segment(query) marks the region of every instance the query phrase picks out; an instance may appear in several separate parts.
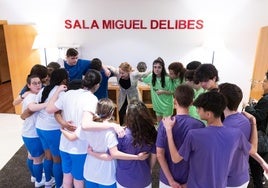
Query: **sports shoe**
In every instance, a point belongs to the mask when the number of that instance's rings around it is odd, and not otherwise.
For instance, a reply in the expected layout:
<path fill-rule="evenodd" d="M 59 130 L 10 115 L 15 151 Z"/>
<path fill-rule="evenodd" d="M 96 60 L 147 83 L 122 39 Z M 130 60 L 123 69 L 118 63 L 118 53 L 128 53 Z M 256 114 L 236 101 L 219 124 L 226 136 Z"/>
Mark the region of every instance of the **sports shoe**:
<path fill-rule="evenodd" d="M 33 184 L 36 180 L 37 179 L 33 176 L 32 175 L 30 180 Z"/>
<path fill-rule="evenodd" d="M 40 182 L 35 181 L 35 188 L 37 188 L 41 187 L 45 185 L 45 182 L 43 178 Z"/>
<path fill-rule="evenodd" d="M 45 188 L 52 188 L 55 184 L 55 178 L 53 177 L 51 177 L 50 181 L 46 182 L 45 183 Z"/>

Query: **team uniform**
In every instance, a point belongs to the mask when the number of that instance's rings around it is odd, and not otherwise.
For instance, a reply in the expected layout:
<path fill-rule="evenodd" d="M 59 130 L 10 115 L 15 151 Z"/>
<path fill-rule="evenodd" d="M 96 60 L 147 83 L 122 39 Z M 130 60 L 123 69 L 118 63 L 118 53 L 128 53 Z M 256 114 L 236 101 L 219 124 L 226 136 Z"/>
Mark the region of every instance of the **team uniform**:
<path fill-rule="evenodd" d="M 22 138 L 25 146 L 32 157 L 37 157 L 41 156 L 44 152 L 40 139 L 37 133 L 35 125 L 38 112 L 35 112 L 24 120 L 22 130 Z M 43 163 L 39 164 L 33 164 L 32 168 L 32 172 L 37 181 L 40 182 L 42 178 L 43 164 Z M 27 109 L 29 104 L 35 101 L 36 94 L 30 93 L 24 98 L 22 106 L 22 111 L 23 111 Z"/>
<path fill-rule="evenodd" d="M 60 157 L 59 145 L 60 141 L 61 132 L 60 130 L 61 126 L 60 125 L 56 120 L 54 116 L 54 114 L 51 114 L 47 113 L 45 109 L 43 109 L 39 111 L 37 118 L 36 124 L 37 132 L 40 138 L 44 150 L 50 150 L 50 151 L 53 157 L 54 156 Z M 56 181 L 57 186 L 60 187 L 62 184 L 62 175 L 63 177 L 61 163 L 53 163 L 52 160 L 46 160 L 45 158 L 44 163 L 44 168 L 47 182 L 51 180 L 52 174 L 52 170 Z M 55 86 L 50 92 L 45 102 L 48 102 L 49 100 L 53 95 L 56 90 L 59 86 Z M 39 92 L 36 97 L 36 101 L 37 105 L 40 101 L 41 103 L 42 93 L 44 89 L 43 87 Z"/>
<path fill-rule="evenodd" d="M 165 90 L 171 92 L 173 92 L 173 88 L 174 88 L 173 84 L 169 76 L 166 76 L 165 79 L 165 87 L 164 89 L 161 85 L 161 78 L 156 78 L 155 86 L 152 85 L 152 73 L 146 77 L 142 79 L 143 82 L 150 85 L 151 97 L 153 106 L 153 110 L 154 110 L 157 116 L 165 116 L 163 117 L 169 116 L 173 114 L 173 107 L 174 109 L 173 100 L 173 95 L 171 94 L 164 94 L 158 95 L 156 92 L 156 91 L 161 90 Z"/>
<path fill-rule="evenodd" d="M 227 179 L 229 172 L 236 150 L 241 150 L 241 152 L 248 153 L 251 147 L 250 143 L 247 140 L 241 131 L 237 129 L 223 126 L 211 126 L 201 129 L 194 129 L 189 131 L 182 145 L 179 150 L 179 154 L 184 158 L 182 159 L 189 162 L 189 172 L 187 184 L 187 187 L 195 188 L 204 187 L 209 187 L 226 188 L 227 184 Z"/>
<path fill-rule="evenodd" d="M 84 111 L 95 112 L 96 107 L 98 100 L 96 96 L 90 91 L 83 89 L 76 90 L 70 90 L 66 92 L 56 100 L 55 105 L 58 109 L 62 110 L 62 114 L 65 121 L 70 121 L 79 128 L 81 126 L 83 113 Z M 63 173 L 71 173 L 75 179 L 79 180 L 83 180 L 83 170 L 84 162 L 86 157 L 88 144 L 86 140 L 78 139 L 74 141 L 70 141 L 63 135 L 61 135 L 60 144 L 59 148 L 61 152 L 62 159 Z"/>
<path fill-rule="evenodd" d="M 158 130 L 157 140 L 156 143 L 156 147 L 165 149 L 165 158 L 168 165 L 170 171 L 175 181 L 180 183 L 181 184 L 185 184 L 187 181 L 189 169 L 189 163 L 183 160 L 178 163 L 173 163 L 171 157 L 170 151 L 169 150 L 166 132 L 165 128 L 163 124 L 161 120 Z M 201 128 L 205 127 L 204 123 L 196 119 L 191 117 L 188 115 L 177 115 L 173 117 L 177 119 L 175 125 L 172 130 L 175 145 L 178 150 L 181 146 L 188 132 L 192 129 L 198 129 L 197 131 Z M 162 169 L 160 169 L 160 174 L 159 179 L 161 184 L 162 183 L 169 186 L 169 184 L 167 179 Z"/>
<path fill-rule="evenodd" d="M 243 185 L 246 187 L 249 182 L 250 179 L 249 174 L 249 162 L 248 164 L 249 157 L 249 153 L 241 152 L 241 150 L 237 150 L 234 155 L 234 156 L 231 168 L 230 167 L 230 172 L 228 176 L 227 185 L 229 187 L 239 187 Z M 250 140 L 251 130 L 251 126 L 249 121 L 243 114 L 239 113 L 235 113 L 226 117 L 223 122 L 223 123 L 227 128 L 230 127 L 239 129 L 245 136 L 247 140 Z"/>
<path fill-rule="evenodd" d="M 132 188 L 141 187 L 146 187 L 150 186 L 152 181 L 151 174 L 150 160 L 148 157 L 148 159 L 140 161 L 141 160 L 117 160 L 116 175 L 116 180 L 118 184 L 122 187 Z M 151 146 L 145 144 L 141 146 L 134 147 L 133 144 L 133 137 L 130 129 L 126 128 L 125 135 L 123 138 L 118 138 L 118 150 L 119 150 L 125 153 L 136 155 L 141 152 L 146 152 L 155 154 L 156 150 L 155 145 Z"/>

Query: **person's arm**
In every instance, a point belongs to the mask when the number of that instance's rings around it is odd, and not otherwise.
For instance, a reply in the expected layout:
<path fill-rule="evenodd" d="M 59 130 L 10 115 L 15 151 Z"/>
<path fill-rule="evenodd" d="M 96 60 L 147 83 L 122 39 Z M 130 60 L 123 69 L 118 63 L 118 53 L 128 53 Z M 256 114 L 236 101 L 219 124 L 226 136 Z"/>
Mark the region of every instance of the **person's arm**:
<path fill-rule="evenodd" d="M 174 180 L 174 179 L 171 173 L 166 160 L 165 155 L 165 150 L 163 148 L 157 147 L 157 158 L 162 170 L 163 170 L 164 173 L 168 181 L 170 186 L 173 187 L 180 187 L 180 184 Z"/>
<path fill-rule="evenodd" d="M 59 109 L 55 105 L 56 100 L 57 100 L 59 95 L 62 91 L 66 91 L 67 90 L 67 86 L 65 85 L 60 85 L 52 96 L 48 102 L 46 109 L 47 113 L 51 113 L 50 114 L 57 112 Z"/>
<path fill-rule="evenodd" d="M 60 110 L 56 112 L 55 111 L 54 116 L 56 120 L 61 126 L 63 129 L 67 129 L 67 130 L 72 132 L 76 130 L 77 126 L 73 125 L 72 122 L 68 121 L 65 121 L 62 116 L 61 111 L 62 110 Z"/>
<path fill-rule="evenodd" d="M 33 112 L 39 111 L 45 108 L 46 108 L 47 104 L 48 103 L 37 103 L 39 104 L 35 103 L 31 103 L 28 105 L 28 109 Z"/>
<path fill-rule="evenodd" d="M 257 153 L 258 141 L 257 129 L 256 122 L 256 118 L 252 115 L 246 112 L 241 112 L 250 120 L 251 126 L 251 134 L 250 138 L 251 148 L 249 152 L 250 155 L 256 153 Z"/>
<path fill-rule="evenodd" d="M 146 160 L 149 156 L 150 155 L 146 152 L 142 152 L 136 155 L 125 153 L 118 150 L 117 146 L 115 146 L 109 149 L 110 155 L 112 158 L 112 159 L 129 160 Z M 89 150 L 88 148 L 88 153 L 93 156 L 100 159 L 104 160 L 108 160 L 110 159 L 108 155 L 107 157 L 107 153 L 101 152 L 95 152 L 90 148 Z"/>
<path fill-rule="evenodd" d="M 157 158 L 156 154 L 152 153 L 150 156 L 150 162 L 151 172 L 152 172 L 154 167 L 157 160 Z"/>
<path fill-rule="evenodd" d="M 106 76 L 109 77 L 110 77 L 111 73 L 110 69 L 105 65 L 102 64 L 102 68 L 105 73 Z"/>
<path fill-rule="evenodd" d="M 26 108 L 20 116 L 21 119 L 24 120 L 32 115 L 34 112 L 32 111 L 28 108 L 27 109 Z"/>
<path fill-rule="evenodd" d="M 267 174 L 268 172 L 268 164 L 266 162 L 258 153 L 254 153 L 254 154 L 249 155 L 254 158 L 260 165 Z"/>
<path fill-rule="evenodd" d="M 68 140 L 73 141 L 78 139 L 77 135 L 73 132 L 70 132 L 64 129 L 61 129 L 62 134 L 68 139 Z"/>
<path fill-rule="evenodd" d="M 21 103 L 26 96 L 31 92 L 27 91 L 25 92 L 24 92 L 20 94 L 18 95 L 20 96 L 16 96 L 18 97 L 14 99 L 12 105 L 13 103 L 13 107 L 14 106 L 21 104 Z"/>
<path fill-rule="evenodd" d="M 172 131 L 172 129 L 174 125 L 176 120 L 175 119 L 175 118 L 172 119 L 171 117 L 167 117 L 162 119 L 163 124 L 166 130 L 167 138 L 168 142 L 168 146 L 170 151 L 171 158 L 174 163 L 178 163 L 183 159 L 182 156 L 179 155 L 179 152 L 178 152 L 174 142 Z"/>
<path fill-rule="evenodd" d="M 82 118 L 82 129 L 90 131 L 96 131 L 110 129 L 114 129 L 116 133 L 117 133 L 119 137 L 123 137 L 125 134 L 124 128 L 119 125 L 119 124 L 107 122 L 94 122 L 93 119 L 93 115 L 92 113 L 88 111 L 84 111 Z"/>
<path fill-rule="evenodd" d="M 115 146 L 111 148 L 110 147 L 109 151 L 111 155 L 114 159 L 127 160 L 146 160 L 149 156 L 150 155 L 146 152 L 142 152 L 136 155 L 130 154 L 125 153 L 118 150 L 117 146 Z"/>
<path fill-rule="evenodd" d="M 87 153 L 95 157 L 96 158 L 101 159 L 99 160 L 110 161 L 114 159 L 107 153 L 103 153 L 95 152 L 94 153 L 91 147 L 88 147 L 88 152 Z"/>

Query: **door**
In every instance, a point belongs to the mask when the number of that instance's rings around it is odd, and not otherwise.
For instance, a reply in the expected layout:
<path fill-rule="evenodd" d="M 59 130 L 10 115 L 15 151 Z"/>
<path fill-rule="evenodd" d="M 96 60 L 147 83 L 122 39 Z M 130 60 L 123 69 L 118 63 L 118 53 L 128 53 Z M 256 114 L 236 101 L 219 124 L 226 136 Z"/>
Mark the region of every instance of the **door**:
<path fill-rule="evenodd" d="M 253 74 L 251 87 L 250 96 L 253 99 L 259 99 L 262 97 L 263 91 L 261 82 L 263 81 L 266 71 L 267 73 L 268 67 L 268 26 L 265 26 L 260 29 L 257 47 L 256 52 L 254 68 Z"/>
<path fill-rule="evenodd" d="M 11 82 L 12 86 L 13 98 L 16 98 L 26 83 L 26 79 L 33 65 L 40 64 L 40 56 L 37 50 L 32 49 L 33 42 L 37 33 L 34 27 L 30 25 L 12 25 L 4 24 L 3 26 L 4 30 L 6 46 L 8 61 L 10 73 Z M 21 114 L 21 105 L 15 107 L 16 114 Z"/>

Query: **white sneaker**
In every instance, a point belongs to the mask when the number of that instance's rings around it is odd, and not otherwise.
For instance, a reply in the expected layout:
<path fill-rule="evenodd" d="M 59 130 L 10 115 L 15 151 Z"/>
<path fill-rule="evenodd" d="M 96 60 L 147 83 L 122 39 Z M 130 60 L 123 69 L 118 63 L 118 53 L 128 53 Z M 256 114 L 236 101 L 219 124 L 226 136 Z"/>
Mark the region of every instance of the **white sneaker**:
<path fill-rule="evenodd" d="M 37 188 L 41 187 L 45 185 L 45 182 L 43 178 L 40 182 L 35 181 L 35 188 Z"/>
<path fill-rule="evenodd" d="M 50 181 L 46 182 L 45 183 L 45 188 L 52 188 L 55 184 L 55 178 L 53 177 L 51 177 Z"/>
<path fill-rule="evenodd" d="M 37 179 L 33 176 L 32 175 L 30 180 L 33 184 L 36 180 Z"/>

